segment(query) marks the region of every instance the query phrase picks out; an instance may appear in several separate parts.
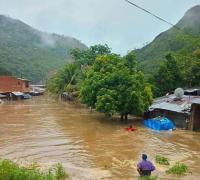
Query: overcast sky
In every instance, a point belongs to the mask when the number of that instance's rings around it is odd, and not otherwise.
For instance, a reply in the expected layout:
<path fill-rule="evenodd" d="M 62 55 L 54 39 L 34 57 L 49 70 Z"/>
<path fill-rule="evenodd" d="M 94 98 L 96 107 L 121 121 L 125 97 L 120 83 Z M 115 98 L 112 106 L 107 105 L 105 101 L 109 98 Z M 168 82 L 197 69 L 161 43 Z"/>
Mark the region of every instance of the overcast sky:
<path fill-rule="evenodd" d="M 151 42 L 154 38 L 156 36 L 163 31 L 167 30 L 170 26 L 152 17 L 122 0 L 0 0 L 0 14 L 8 15 L 13 18 L 19 19 L 32 26 L 42 31 L 61 34 L 74 37 L 80 40 L 88 46 L 95 44 L 103 44 L 107 43 L 112 49 L 114 52 L 124 54 L 129 50 L 141 47 L 146 43 Z M 200 0 L 132 0 L 132 1 L 171 22 L 175 24 L 184 14 L 187 10 L 195 5 L 200 4 Z"/>

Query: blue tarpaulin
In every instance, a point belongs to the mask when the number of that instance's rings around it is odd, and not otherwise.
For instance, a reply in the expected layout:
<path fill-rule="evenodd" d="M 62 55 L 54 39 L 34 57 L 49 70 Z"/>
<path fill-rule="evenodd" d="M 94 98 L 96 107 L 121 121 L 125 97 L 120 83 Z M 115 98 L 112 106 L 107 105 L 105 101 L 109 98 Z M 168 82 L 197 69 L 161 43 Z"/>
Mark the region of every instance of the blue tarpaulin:
<path fill-rule="evenodd" d="M 144 120 L 144 125 L 147 127 L 158 131 L 163 130 L 171 130 L 175 128 L 175 127 L 172 121 L 165 117 L 158 117 L 156 118 Z"/>

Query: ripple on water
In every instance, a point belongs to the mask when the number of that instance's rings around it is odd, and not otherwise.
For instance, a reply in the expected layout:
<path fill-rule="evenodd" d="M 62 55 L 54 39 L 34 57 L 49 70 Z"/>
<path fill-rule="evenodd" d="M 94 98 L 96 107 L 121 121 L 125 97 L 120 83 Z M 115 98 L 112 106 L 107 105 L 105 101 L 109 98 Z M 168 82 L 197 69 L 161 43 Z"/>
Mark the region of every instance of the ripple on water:
<path fill-rule="evenodd" d="M 6 103 L 0 107 L 0 134 L 0 156 L 4 158 L 32 161 L 37 161 L 47 166 L 61 161 L 73 178 L 81 179 L 133 179 L 138 177 L 136 165 L 139 160 L 142 153 L 145 152 L 148 154 L 150 160 L 154 160 L 155 156 L 158 154 L 168 157 L 172 163 L 179 161 L 186 163 L 190 168 L 192 175 L 188 175 L 183 179 L 194 179 L 200 176 L 200 164 L 198 160 L 200 159 L 200 144 L 199 133 L 192 133 L 178 130 L 176 131 L 163 133 L 153 132 L 149 129 L 145 129 L 141 124 L 133 123 L 138 130 L 133 132 L 128 132 L 123 129 L 129 125 L 113 121 L 105 120 L 101 114 L 95 112 L 91 112 L 78 105 L 62 103 L 43 97 L 36 97 L 29 101 Z M 165 174 L 165 168 L 157 166 L 157 170 L 154 174 L 164 179 L 173 179 L 173 177 Z M 119 160 L 117 165 L 116 159 Z"/>

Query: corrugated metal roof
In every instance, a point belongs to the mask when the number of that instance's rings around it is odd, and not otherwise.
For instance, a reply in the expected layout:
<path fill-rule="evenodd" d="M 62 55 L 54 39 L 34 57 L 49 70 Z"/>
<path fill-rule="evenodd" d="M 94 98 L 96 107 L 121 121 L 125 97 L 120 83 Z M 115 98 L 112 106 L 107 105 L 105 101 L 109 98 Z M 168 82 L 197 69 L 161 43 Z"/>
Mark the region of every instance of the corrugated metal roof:
<path fill-rule="evenodd" d="M 4 98 L 8 96 L 1 94 L 0 93 L 0 98 Z"/>
<path fill-rule="evenodd" d="M 184 96 L 180 99 L 176 99 L 178 98 L 173 94 L 171 94 L 171 95 L 160 97 L 154 100 L 154 103 L 149 108 L 150 112 L 151 111 L 154 109 L 159 109 L 171 111 L 175 112 L 184 113 L 189 113 L 191 108 L 191 104 L 200 104 L 200 96 L 182 95 Z M 191 89 L 187 91 L 189 92 L 195 90 L 199 90 L 197 89 Z"/>
<path fill-rule="evenodd" d="M 22 96 L 24 94 L 20 92 L 12 92 L 12 94 L 14 94 L 16 96 Z"/>
<path fill-rule="evenodd" d="M 196 99 L 191 102 L 195 104 L 200 104 L 200 98 L 198 99 Z"/>
<path fill-rule="evenodd" d="M 162 103 L 154 104 L 152 106 L 151 105 L 149 109 L 151 110 L 156 109 L 160 109 L 172 111 L 176 112 L 185 113 L 183 112 L 184 110 L 186 108 L 179 105 L 166 102 L 160 102 Z"/>

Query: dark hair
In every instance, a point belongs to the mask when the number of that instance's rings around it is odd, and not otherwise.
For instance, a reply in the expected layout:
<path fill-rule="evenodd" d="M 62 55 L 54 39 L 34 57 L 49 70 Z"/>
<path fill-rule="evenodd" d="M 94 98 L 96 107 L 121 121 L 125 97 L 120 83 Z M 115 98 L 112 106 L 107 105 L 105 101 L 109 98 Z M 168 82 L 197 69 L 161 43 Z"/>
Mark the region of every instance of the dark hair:
<path fill-rule="evenodd" d="M 142 159 L 145 160 L 147 159 L 147 155 L 146 154 L 142 154 Z"/>

